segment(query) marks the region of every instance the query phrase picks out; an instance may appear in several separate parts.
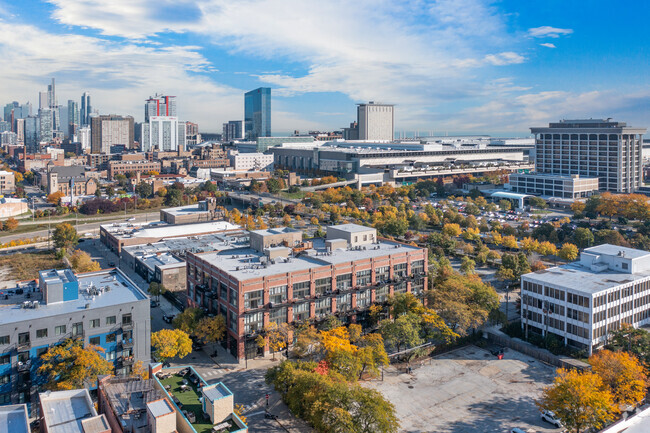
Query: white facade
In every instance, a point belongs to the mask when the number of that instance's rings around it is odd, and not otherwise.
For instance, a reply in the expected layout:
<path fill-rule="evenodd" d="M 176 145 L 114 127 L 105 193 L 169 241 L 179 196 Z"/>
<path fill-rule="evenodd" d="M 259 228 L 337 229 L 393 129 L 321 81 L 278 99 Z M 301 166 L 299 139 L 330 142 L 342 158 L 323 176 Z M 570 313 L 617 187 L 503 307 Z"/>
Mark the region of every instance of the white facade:
<path fill-rule="evenodd" d="M 274 154 L 252 153 L 240 153 L 236 151 L 230 151 L 229 154 L 230 165 L 234 170 L 257 171 L 272 171 L 274 164 Z"/>
<path fill-rule="evenodd" d="M 88 125 L 77 129 L 77 141 L 81 143 L 82 151 L 90 150 L 91 146 L 91 129 Z"/>
<path fill-rule="evenodd" d="M 394 141 L 394 106 L 370 102 L 367 104 L 358 104 L 358 118 L 359 140 Z"/>
<path fill-rule="evenodd" d="M 179 124 L 177 116 L 151 116 L 148 123 L 142 123 L 142 132 L 141 137 L 142 141 L 141 146 L 142 151 L 149 151 L 155 148 L 161 151 L 177 151 L 181 146 L 181 150 L 185 148 L 185 123 Z M 179 138 L 182 136 L 182 140 Z"/>
<path fill-rule="evenodd" d="M 126 119 L 103 119 L 101 122 L 101 140 L 100 153 L 104 153 L 106 154 L 110 153 L 110 147 L 115 144 L 127 144 L 130 142 L 131 132 L 131 123 Z"/>
<path fill-rule="evenodd" d="M 630 324 L 636 327 L 650 323 L 650 253 L 645 251 L 605 244 L 585 249 L 577 262 L 524 275 L 521 279 L 521 302 L 522 327 L 542 334 L 551 333 L 563 338 L 565 343 L 584 348 L 591 354 L 594 349 L 601 347 L 606 342 L 608 333 L 620 328 L 623 323 Z"/>

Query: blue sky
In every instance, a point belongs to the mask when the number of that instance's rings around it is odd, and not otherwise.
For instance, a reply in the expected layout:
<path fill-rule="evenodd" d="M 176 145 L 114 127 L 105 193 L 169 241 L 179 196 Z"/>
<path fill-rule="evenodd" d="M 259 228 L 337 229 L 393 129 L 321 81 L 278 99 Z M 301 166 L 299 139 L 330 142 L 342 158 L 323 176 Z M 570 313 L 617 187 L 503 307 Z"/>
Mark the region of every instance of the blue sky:
<path fill-rule="evenodd" d="M 263 85 L 273 88 L 273 129 L 275 133 L 308 129 L 335 130 L 355 120 L 355 103 L 372 100 L 396 104 L 396 130 L 450 133 L 526 134 L 529 127 L 569 117 L 612 117 L 641 127 L 650 125 L 649 36 L 646 27 L 650 13 L 650 5 L 643 1 L 608 2 L 597 0 L 487 1 L 479 0 L 229 0 L 30 0 L 12 1 L 0 0 L 0 104 L 15 100 L 37 102 L 38 91 L 45 89 L 50 77 L 56 77 L 60 105 L 71 99 L 78 100 L 83 91 L 91 92 L 94 107 L 102 113 L 131 114 L 142 120 L 144 99 L 156 92 L 178 96 L 179 117 L 199 123 L 201 131 L 218 132 L 223 122 L 243 117 L 243 92 Z"/>

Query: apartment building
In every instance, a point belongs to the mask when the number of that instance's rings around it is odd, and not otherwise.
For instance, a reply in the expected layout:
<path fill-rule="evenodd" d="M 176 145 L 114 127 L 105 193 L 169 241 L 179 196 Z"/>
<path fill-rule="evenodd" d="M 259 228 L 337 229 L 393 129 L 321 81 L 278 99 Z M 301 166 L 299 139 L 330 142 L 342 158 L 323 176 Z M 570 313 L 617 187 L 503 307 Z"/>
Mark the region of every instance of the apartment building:
<path fill-rule="evenodd" d="M 606 244 L 585 249 L 581 254 L 579 261 L 564 265 L 523 275 L 521 279 L 521 299 L 522 328 L 544 335 L 548 333 L 558 336 L 568 345 L 587 350 L 589 354 L 604 345 L 610 332 L 620 328 L 625 323 L 637 327 L 650 323 L 650 252 Z"/>
<path fill-rule="evenodd" d="M 15 192 L 15 177 L 14 172 L 0 170 L 0 194 L 11 193 Z"/>
<path fill-rule="evenodd" d="M 42 380 L 37 373 L 39 358 L 49 347 L 60 344 L 68 338 L 80 339 L 86 344 L 98 345 L 105 350 L 104 356 L 115 365 L 117 374 L 128 374 L 136 361 L 150 362 L 150 306 L 148 296 L 124 274 L 116 269 L 80 274 L 75 274 L 69 269 L 39 271 L 39 281 L 22 282 L 14 290 L 4 291 L 4 299 L 0 300 L 0 404 L 27 403 L 30 407 L 35 401 L 35 393 Z"/>
<path fill-rule="evenodd" d="M 393 293 L 408 292 L 421 296 L 426 286 L 427 253 L 426 249 L 378 238 L 375 229 L 353 224 L 343 224 L 327 228 L 327 237 L 303 240 L 301 231 L 285 228 L 250 231 L 250 244 L 208 253 L 187 253 L 187 288 L 188 306 L 202 308 L 208 312 L 225 316 L 227 323 L 227 335 L 222 344 L 238 359 L 255 357 L 259 351 L 254 339 L 271 321 L 278 324 L 304 321 L 319 322 L 334 314 L 344 322 L 364 323 L 369 305 L 384 302 Z"/>
<path fill-rule="evenodd" d="M 621 193 L 633 193 L 639 188 L 641 180 L 643 135 L 647 129 L 629 127 L 623 122 L 612 121 L 611 119 L 581 119 L 577 120 L 562 120 L 556 123 L 550 123 L 548 127 L 534 127 L 530 130 L 535 136 L 536 169 L 538 173 L 560 175 L 576 175 L 599 178 L 599 190 Z"/>
<path fill-rule="evenodd" d="M 161 163 L 157 161 L 140 160 L 136 161 L 130 160 L 108 160 L 108 177 L 113 180 L 117 174 L 125 175 L 130 172 L 137 173 L 144 173 L 152 171 L 161 172 Z"/>

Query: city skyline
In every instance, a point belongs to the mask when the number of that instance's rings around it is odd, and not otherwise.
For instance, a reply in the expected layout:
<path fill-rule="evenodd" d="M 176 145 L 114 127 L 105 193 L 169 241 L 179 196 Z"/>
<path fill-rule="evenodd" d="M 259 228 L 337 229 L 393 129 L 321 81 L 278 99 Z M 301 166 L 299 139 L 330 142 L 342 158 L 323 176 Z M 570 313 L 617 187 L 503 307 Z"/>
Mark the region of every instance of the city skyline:
<path fill-rule="evenodd" d="M 596 1 L 586 10 L 579 5 L 556 1 L 527 5 L 512 1 L 491 2 L 476 0 L 461 1 L 367 3 L 319 2 L 277 3 L 271 0 L 230 3 L 214 0 L 152 3 L 146 0 L 97 4 L 81 0 L 26 1 L 16 5 L 0 0 L 0 27 L 6 36 L 0 43 L 5 56 L 1 71 L 0 93 L 6 102 L 28 100 L 37 108 L 39 91 L 45 91 L 51 77 L 56 78 L 58 101 L 77 100 L 84 90 L 93 95 L 93 105 L 103 114 L 129 114 L 142 121 L 141 101 L 157 91 L 179 96 L 179 119 L 196 121 L 205 132 L 220 132 L 222 123 L 243 118 L 243 93 L 260 86 L 273 89 L 273 132 L 311 129 L 338 130 L 355 119 L 355 103 L 373 101 L 395 104 L 395 131 L 432 131 L 440 135 L 463 132 L 528 134 L 527 128 L 561 118 L 610 117 L 625 119 L 633 126 L 647 125 L 650 92 L 642 70 L 649 65 L 642 48 L 649 39 L 643 31 L 644 3 L 617 11 L 615 17 L 608 14 L 608 3 Z M 594 23 L 606 21 L 611 31 L 603 32 Z M 152 65 L 165 73 L 151 74 Z"/>

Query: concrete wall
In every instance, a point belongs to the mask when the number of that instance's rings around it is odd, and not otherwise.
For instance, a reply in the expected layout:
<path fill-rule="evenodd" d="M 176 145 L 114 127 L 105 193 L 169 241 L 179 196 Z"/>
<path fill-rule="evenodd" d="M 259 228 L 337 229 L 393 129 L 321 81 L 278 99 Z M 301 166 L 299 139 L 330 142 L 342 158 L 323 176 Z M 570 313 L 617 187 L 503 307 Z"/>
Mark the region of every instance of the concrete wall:
<path fill-rule="evenodd" d="M 29 211 L 28 204 L 25 202 L 11 202 L 9 203 L 0 203 L 0 218 L 6 218 L 14 216 L 20 215 Z"/>

